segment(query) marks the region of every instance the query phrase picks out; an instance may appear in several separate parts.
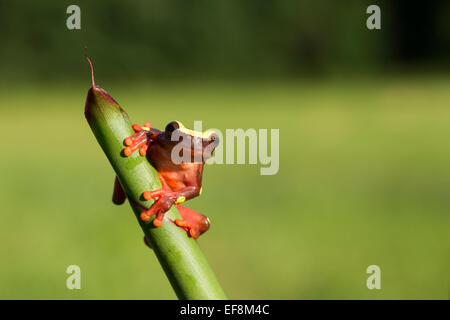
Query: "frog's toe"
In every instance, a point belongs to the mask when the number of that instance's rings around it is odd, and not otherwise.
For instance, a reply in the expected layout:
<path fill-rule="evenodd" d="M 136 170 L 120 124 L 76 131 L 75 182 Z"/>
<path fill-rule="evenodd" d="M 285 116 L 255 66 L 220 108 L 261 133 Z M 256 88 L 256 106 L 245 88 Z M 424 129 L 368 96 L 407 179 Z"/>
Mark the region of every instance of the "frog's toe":
<path fill-rule="evenodd" d="M 159 190 L 149 191 L 145 191 L 142 195 L 145 200 L 147 200 L 159 198 L 163 196 L 167 191 L 163 189 L 157 189 Z"/>
<path fill-rule="evenodd" d="M 186 230 L 186 231 L 192 238 L 197 239 L 200 235 L 200 231 L 198 227 L 194 224 L 182 219 L 176 219 L 175 222 L 176 225 Z"/>
<path fill-rule="evenodd" d="M 151 123 L 149 122 L 145 122 L 144 126 L 142 127 L 138 124 L 133 124 L 132 127 L 133 129 L 136 133 L 141 131 L 143 130 L 147 130 L 151 127 Z"/>
<path fill-rule="evenodd" d="M 173 199 L 169 198 L 160 198 L 147 210 L 142 212 L 140 215 L 141 220 L 146 222 L 150 221 L 150 218 L 154 215 L 156 215 L 155 220 L 154 218 L 152 222 L 155 227 L 159 227 L 162 225 L 165 214 L 171 207 L 173 204 Z"/>

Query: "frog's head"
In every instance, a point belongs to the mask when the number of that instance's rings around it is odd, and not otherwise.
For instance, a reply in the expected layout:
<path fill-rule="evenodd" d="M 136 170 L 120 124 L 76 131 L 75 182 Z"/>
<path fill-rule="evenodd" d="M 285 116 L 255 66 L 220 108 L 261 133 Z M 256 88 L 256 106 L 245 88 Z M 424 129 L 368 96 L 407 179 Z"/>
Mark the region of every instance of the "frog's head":
<path fill-rule="evenodd" d="M 178 144 L 183 152 L 190 152 L 192 159 L 201 159 L 204 161 L 212 156 L 212 153 L 219 143 L 219 139 L 217 134 L 214 131 L 210 130 L 203 132 L 194 131 L 187 128 L 179 121 L 173 121 L 168 123 L 165 129 L 164 134 L 165 146 L 171 150 Z"/>

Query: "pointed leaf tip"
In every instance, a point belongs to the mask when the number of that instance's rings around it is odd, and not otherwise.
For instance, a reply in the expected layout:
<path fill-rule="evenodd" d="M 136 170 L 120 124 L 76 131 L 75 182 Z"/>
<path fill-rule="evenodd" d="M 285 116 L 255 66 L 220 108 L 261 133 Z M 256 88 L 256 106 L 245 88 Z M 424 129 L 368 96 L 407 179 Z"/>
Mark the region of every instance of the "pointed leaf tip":
<path fill-rule="evenodd" d="M 116 110 L 120 111 L 124 116 L 128 117 L 127 113 L 121 107 L 118 102 L 103 89 L 97 86 L 94 86 L 88 90 L 85 106 L 85 116 L 89 123 L 90 115 L 94 110 L 98 110 L 101 112 L 112 107 Z"/>
<path fill-rule="evenodd" d="M 87 47 L 85 47 L 85 56 L 88 62 L 90 67 L 91 75 L 92 87 L 89 89 L 85 105 L 85 117 L 89 122 L 89 114 L 91 110 L 95 107 L 101 109 L 109 106 L 113 106 L 119 109 L 122 113 L 126 115 L 126 113 L 120 106 L 115 99 L 110 96 L 106 91 L 95 84 L 94 75 L 93 65 L 90 59 L 87 54 Z"/>

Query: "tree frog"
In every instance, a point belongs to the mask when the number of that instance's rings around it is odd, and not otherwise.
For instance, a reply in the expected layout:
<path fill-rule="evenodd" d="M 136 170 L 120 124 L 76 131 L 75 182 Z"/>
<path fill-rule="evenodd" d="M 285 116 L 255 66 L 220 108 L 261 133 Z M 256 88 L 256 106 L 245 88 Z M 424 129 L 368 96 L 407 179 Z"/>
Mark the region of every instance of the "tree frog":
<path fill-rule="evenodd" d="M 135 123 L 132 127 L 135 133 L 124 140 L 125 147 L 122 153 L 128 157 L 139 149 L 140 156 L 146 156 L 153 167 L 158 171 L 158 175 L 161 182 L 162 188 L 157 190 L 143 192 L 142 197 L 147 200 L 154 199 L 155 201 L 152 206 L 141 213 L 140 218 L 147 223 L 154 214 L 153 226 L 157 227 L 161 226 L 166 212 L 175 204 L 182 218 L 174 220 L 176 225 L 186 230 L 189 235 L 196 239 L 210 228 L 210 220 L 204 215 L 181 205 L 181 203 L 200 195 L 202 191 L 202 176 L 205 160 L 209 158 L 219 142 L 217 134 L 212 131 L 199 132 L 188 129 L 179 121 L 171 121 L 166 127 L 164 131 L 152 128 L 150 123 L 146 122 L 143 127 Z M 121 204 L 126 200 L 126 195 L 116 176 L 112 201 L 116 204 Z"/>

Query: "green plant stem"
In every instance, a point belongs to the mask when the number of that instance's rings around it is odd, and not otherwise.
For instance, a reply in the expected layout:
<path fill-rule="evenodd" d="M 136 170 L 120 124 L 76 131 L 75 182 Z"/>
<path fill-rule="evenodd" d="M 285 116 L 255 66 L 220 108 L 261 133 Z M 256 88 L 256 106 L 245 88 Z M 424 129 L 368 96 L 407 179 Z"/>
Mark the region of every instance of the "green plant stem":
<path fill-rule="evenodd" d="M 145 201 L 141 196 L 144 191 L 157 189 L 161 188 L 157 172 L 149 163 L 145 157 L 140 156 L 138 152 L 129 157 L 125 157 L 122 152 L 124 139 L 134 133 L 126 113 L 104 90 L 94 85 L 89 91 L 86 103 L 85 114 L 89 124 L 96 138 L 110 162 L 122 186 L 127 194 L 131 205 L 141 227 L 147 237 L 175 292 L 179 299 L 227 299 L 213 272 L 195 240 L 187 236 L 186 232 L 171 222 L 180 216 L 176 208 L 172 207 L 167 213 L 162 226 L 156 229 L 152 223 L 144 223 L 139 216 L 142 211 L 142 205 L 149 209 L 153 200 Z M 151 281 L 151 274 L 148 279 Z"/>

